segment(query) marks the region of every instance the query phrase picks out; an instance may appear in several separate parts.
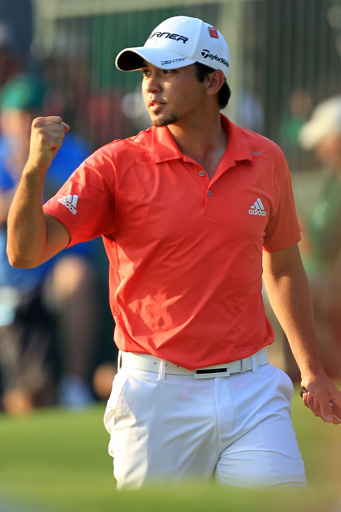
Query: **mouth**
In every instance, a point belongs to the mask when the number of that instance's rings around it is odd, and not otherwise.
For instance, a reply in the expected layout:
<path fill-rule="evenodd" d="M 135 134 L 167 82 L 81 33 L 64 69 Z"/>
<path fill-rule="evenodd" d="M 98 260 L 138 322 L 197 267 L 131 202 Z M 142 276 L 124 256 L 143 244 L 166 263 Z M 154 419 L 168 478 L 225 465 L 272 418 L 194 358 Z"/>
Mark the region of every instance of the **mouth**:
<path fill-rule="evenodd" d="M 154 100 L 150 100 L 148 103 L 148 108 L 151 112 L 156 113 L 160 111 L 162 111 L 161 110 L 165 104 L 165 102 Z"/>

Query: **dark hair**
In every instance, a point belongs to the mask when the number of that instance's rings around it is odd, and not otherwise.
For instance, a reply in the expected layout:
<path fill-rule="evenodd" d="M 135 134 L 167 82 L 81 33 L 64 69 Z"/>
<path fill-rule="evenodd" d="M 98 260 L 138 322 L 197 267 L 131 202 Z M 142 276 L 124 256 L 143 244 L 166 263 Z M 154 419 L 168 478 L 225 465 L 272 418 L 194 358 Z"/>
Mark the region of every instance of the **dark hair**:
<path fill-rule="evenodd" d="M 225 108 L 229 101 L 231 95 L 231 91 L 229 86 L 225 80 L 224 84 L 223 84 L 218 93 L 218 102 L 221 109 Z M 215 69 L 203 64 L 199 63 L 200 62 L 195 62 L 196 75 L 199 82 L 204 82 L 207 75 L 215 71 Z"/>

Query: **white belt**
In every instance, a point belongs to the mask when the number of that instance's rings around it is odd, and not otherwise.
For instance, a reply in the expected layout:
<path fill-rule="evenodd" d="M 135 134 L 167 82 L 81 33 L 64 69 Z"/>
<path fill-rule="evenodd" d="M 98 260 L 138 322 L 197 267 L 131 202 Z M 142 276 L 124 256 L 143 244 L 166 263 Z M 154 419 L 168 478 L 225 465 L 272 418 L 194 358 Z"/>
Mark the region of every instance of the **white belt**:
<path fill-rule="evenodd" d="M 148 354 L 130 353 L 119 351 L 118 364 L 118 369 L 124 368 L 140 370 L 158 373 L 163 373 L 177 375 L 183 375 L 192 376 L 196 379 L 200 379 L 220 377 L 225 377 L 237 373 L 242 373 L 250 371 L 256 372 L 258 367 L 269 363 L 267 353 L 267 349 L 264 348 L 252 355 L 243 359 L 224 364 L 206 367 L 194 370 L 190 370 L 161 359 L 155 356 Z"/>

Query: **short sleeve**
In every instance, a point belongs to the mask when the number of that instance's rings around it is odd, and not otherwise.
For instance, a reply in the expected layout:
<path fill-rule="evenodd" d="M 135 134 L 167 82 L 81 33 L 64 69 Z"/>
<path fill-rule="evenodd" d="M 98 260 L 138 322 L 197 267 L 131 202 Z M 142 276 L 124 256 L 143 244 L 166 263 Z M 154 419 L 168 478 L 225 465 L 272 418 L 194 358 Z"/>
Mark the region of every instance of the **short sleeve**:
<path fill-rule="evenodd" d="M 275 193 L 269 221 L 266 230 L 264 240 L 264 249 L 269 252 L 275 252 L 289 247 L 299 242 L 301 238 L 300 226 L 297 216 L 290 172 L 285 158 L 280 148 L 274 144 L 274 185 Z"/>
<path fill-rule="evenodd" d="M 105 146 L 97 151 L 83 162 L 74 172 L 54 196 L 43 205 L 44 212 L 58 219 L 69 231 L 71 238 L 69 247 L 81 242 L 88 241 L 102 235 L 110 236 L 115 227 L 115 170 L 113 162 Z"/>

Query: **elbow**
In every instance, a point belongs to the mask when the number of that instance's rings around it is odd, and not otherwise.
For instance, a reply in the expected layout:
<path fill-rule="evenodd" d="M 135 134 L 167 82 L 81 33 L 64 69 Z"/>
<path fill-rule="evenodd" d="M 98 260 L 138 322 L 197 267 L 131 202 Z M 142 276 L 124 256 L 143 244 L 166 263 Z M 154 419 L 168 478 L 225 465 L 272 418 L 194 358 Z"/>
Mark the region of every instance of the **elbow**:
<path fill-rule="evenodd" d="M 33 268 L 33 265 L 31 265 L 23 259 L 19 257 L 14 257 L 10 255 L 8 255 L 8 260 L 11 266 L 15 268 L 19 268 L 24 269 Z"/>
<path fill-rule="evenodd" d="M 12 267 L 17 268 L 26 269 L 33 268 L 38 265 L 34 262 L 30 261 L 21 254 L 16 252 L 12 250 L 7 246 L 7 255 L 9 263 Z"/>

